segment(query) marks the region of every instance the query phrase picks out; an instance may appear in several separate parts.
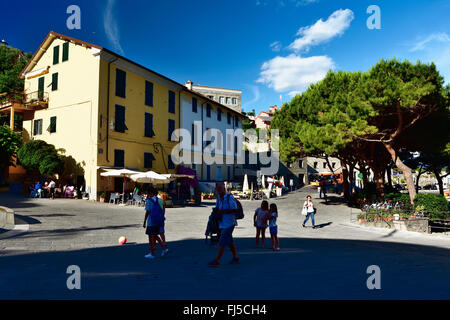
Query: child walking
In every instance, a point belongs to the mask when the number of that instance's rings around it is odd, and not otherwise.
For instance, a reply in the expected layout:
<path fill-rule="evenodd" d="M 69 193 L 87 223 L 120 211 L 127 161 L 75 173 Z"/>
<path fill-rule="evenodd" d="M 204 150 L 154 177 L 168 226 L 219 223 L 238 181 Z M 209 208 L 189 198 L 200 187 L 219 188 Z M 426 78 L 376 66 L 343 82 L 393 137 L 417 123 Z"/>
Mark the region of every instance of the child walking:
<path fill-rule="evenodd" d="M 265 236 L 265 231 L 267 227 L 268 206 L 268 202 L 264 199 L 261 204 L 261 207 L 255 210 L 254 219 L 254 225 L 256 228 L 256 243 L 255 248 L 257 248 L 259 244 L 259 237 L 261 236 L 262 240 L 261 247 L 264 248 Z"/>
<path fill-rule="evenodd" d="M 270 204 L 269 214 L 267 219 L 269 220 L 269 229 L 271 237 L 272 243 L 272 248 L 275 252 L 280 250 L 278 237 L 277 236 L 277 226 L 276 222 L 278 215 L 277 207 L 275 203 L 271 203 L 273 204 Z"/>

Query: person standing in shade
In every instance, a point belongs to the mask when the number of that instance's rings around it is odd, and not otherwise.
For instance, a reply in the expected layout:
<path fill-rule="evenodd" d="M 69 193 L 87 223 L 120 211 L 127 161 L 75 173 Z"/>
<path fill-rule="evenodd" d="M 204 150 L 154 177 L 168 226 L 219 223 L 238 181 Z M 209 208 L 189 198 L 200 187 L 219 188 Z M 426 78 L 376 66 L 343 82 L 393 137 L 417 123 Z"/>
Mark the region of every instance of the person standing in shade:
<path fill-rule="evenodd" d="M 155 188 L 150 187 L 149 192 L 149 197 L 146 202 L 146 211 L 143 226 L 146 230 L 149 240 L 150 253 L 144 256 L 149 259 L 155 259 L 154 251 L 156 247 L 156 240 L 161 244 L 163 250 L 161 256 L 165 255 L 168 252 L 166 244 L 162 240 L 159 235 L 164 224 L 164 210 L 162 204 L 157 196 L 157 192 Z"/>
<path fill-rule="evenodd" d="M 54 180 L 52 179 L 49 184 L 48 186 L 50 193 L 50 198 L 53 200 L 55 196 L 55 186 L 56 184 Z"/>
<path fill-rule="evenodd" d="M 313 230 L 314 229 L 316 228 L 315 225 L 314 217 L 315 211 L 314 206 L 312 201 L 312 197 L 309 195 L 308 194 L 307 199 L 304 203 L 303 208 L 306 208 L 307 210 L 307 215 L 305 219 L 302 224 L 303 227 L 305 227 L 305 224 L 309 219 L 311 216 Z"/>
<path fill-rule="evenodd" d="M 236 264 L 240 262 L 237 252 L 235 244 L 233 240 L 232 235 L 234 229 L 237 224 L 235 214 L 238 210 L 236 201 L 232 195 L 226 192 L 224 183 L 216 183 L 217 199 L 216 204 L 216 208 L 217 212 L 221 217 L 219 223 L 219 227 L 221 231 L 220 235 L 219 244 L 219 249 L 216 258 L 208 263 L 209 266 L 220 266 L 220 260 L 227 246 L 229 247 L 233 255 L 233 258 L 230 262 L 230 264 Z"/>

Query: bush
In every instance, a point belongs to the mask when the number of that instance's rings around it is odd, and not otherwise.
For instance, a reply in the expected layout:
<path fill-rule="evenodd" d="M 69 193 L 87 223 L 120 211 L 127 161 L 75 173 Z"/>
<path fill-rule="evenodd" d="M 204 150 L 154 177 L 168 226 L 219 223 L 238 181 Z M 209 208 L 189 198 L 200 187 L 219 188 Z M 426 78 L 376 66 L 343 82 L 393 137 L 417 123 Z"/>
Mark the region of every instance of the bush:
<path fill-rule="evenodd" d="M 393 193 L 389 193 L 385 194 L 385 200 L 392 200 L 393 203 L 399 202 L 400 206 L 401 204 L 402 209 L 413 209 L 411 208 L 412 206 L 410 200 L 409 194 L 408 193 L 404 193 L 394 192 Z"/>
<path fill-rule="evenodd" d="M 414 199 L 414 203 L 416 207 L 420 206 L 424 208 L 424 212 L 432 219 L 446 219 L 448 216 L 448 202 L 445 197 L 439 194 L 417 194 Z"/>

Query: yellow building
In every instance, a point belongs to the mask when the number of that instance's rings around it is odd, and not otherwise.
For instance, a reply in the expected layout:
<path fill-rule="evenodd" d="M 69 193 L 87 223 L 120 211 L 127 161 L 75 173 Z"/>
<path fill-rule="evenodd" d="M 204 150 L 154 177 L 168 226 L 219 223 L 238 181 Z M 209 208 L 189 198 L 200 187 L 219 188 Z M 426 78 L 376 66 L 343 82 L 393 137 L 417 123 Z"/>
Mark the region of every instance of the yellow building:
<path fill-rule="evenodd" d="M 45 39 L 21 74 L 25 81 L 26 106 L 34 111 L 34 116 L 23 120 L 25 135 L 32 139 L 39 139 L 66 150 L 66 154 L 75 158 L 84 168 L 84 176 L 73 183 L 84 183 L 91 199 L 96 199 L 100 192 L 113 190 L 114 182 L 109 178 L 100 177 L 100 173 L 105 169 L 124 167 L 142 171 L 153 170 L 160 173 L 174 173 L 174 167 L 169 157 L 171 150 L 178 142 L 169 140 L 170 132 L 179 127 L 179 98 L 181 85 L 104 48 L 50 31 Z"/>
<path fill-rule="evenodd" d="M 195 96 L 202 99 L 209 99 L 164 76 L 142 66 L 105 48 L 51 31 L 46 37 L 20 75 L 24 80 L 24 106 L 17 106 L 16 111 L 24 114 L 23 126 L 25 139 L 33 139 L 42 140 L 66 150 L 66 155 L 72 156 L 84 168 L 84 176 L 80 176 L 74 183 L 84 185 L 90 199 L 97 199 L 100 193 L 117 189 L 121 181 L 99 176 L 102 171 L 114 168 L 127 168 L 142 171 L 154 170 L 159 173 L 174 173 L 175 166 L 169 155 L 178 141 L 170 141 L 172 131 L 182 126 L 180 107 L 182 96 Z M 241 121 L 243 115 L 213 101 L 209 101 L 219 109 L 230 112 Z M 16 112 L 12 106 L 11 113 Z"/>

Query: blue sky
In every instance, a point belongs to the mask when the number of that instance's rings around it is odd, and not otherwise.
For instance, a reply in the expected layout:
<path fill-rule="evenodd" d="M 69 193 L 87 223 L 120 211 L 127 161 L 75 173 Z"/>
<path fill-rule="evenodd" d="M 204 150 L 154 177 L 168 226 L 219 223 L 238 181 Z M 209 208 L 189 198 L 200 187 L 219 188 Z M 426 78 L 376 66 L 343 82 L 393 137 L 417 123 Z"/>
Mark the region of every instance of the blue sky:
<path fill-rule="evenodd" d="M 13 46 L 33 53 L 50 30 L 103 46 L 181 83 L 191 79 L 194 83 L 243 90 L 243 111 L 254 109 L 258 112 L 272 105 L 290 101 L 293 95 L 304 90 L 311 83 L 321 79 L 328 69 L 355 71 L 360 70 L 365 71 L 382 58 L 408 59 L 412 61 L 435 62 L 446 82 L 450 82 L 450 1 L 437 0 L 433 1 L 388 1 L 270 0 L 192 0 L 136 1 L 130 0 L 78 1 L 43 0 L 39 1 L 5 1 L 1 3 L 0 37 Z M 81 8 L 81 30 L 70 30 L 66 27 L 67 7 L 74 4 Z M 381 13 L 381 29 L 368 29 L 366 22 L 370 15 L 366 10 L 371 5 L 378 5 Z"/>

